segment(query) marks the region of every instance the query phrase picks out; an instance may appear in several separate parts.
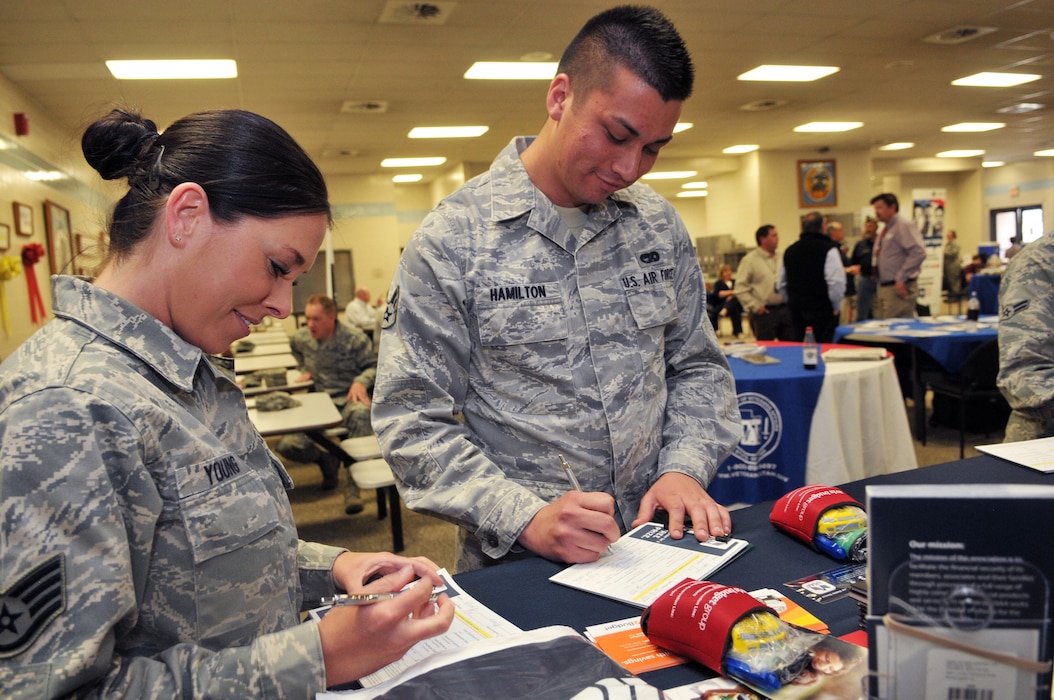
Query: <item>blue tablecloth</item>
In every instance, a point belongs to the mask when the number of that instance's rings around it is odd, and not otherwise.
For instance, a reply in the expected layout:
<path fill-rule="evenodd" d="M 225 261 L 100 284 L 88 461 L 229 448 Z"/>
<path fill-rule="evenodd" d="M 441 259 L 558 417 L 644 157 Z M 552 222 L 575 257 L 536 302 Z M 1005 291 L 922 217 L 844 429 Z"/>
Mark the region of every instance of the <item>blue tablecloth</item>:
<path fill-rule="evenodd" d="M 971 351 L 983 342 L 998 337 L 997 316 L 982 316 L 980 323 L 966 322 L 963 316 L 949 317 L 928 317 L 920 319 L 893 319 L 865 321 L 836 327 L 834 342 L 849 341 L 872 342 L 879 345 L 884 342 L 905 343 L 915 346 L 924 351 L 950 373 L 956 373 Z"/>
<path fill-rule="evenodd" d="M 974 274 L 971 278 L 967 290 L 967 298 L 976 291 L 980 302 L 980 314 L 985 315 L 994 315 L 999 313 L 998 298 L 998 293 L 1002 275 L 998 274 Z"/>
<path fill-rule="evenodd" d="M 805 484 L 806 461 L 812 418 L 824 380 L 824 364 L 821 360 L 817 369 L 807 370 L 803 367 L 801 346 L 797 344 L 768 346 L 766 354 L 780 360 L 780 364 L 754 365 L 734 356 L 729 359 L 736 382 L 739 405 L 743 422 L 743 438 L 733 454 L 720 468 L 707 490 L 720 503 L 756 503 L 777 498 L 792 489 Z"/>

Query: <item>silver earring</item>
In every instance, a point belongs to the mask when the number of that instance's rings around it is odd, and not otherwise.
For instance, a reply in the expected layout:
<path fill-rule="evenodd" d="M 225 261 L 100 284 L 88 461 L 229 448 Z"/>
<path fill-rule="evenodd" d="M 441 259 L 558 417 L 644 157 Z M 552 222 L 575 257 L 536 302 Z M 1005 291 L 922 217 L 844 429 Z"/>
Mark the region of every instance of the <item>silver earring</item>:
<path fill-rule="evenodd" d="M 182 236 L 177 234 L 175 237 L 175 241 L 177 242 L 181 242 L 182 240 Z"/>

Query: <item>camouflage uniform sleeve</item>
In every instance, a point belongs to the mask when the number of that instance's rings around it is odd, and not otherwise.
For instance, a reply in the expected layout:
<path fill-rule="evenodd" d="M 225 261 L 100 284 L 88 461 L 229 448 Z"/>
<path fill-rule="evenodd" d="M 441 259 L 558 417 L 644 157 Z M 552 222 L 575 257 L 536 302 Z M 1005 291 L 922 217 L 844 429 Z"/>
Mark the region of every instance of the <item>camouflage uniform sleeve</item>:
<path fill-rule="evenodd" d="M 300 574 L 300 581 L 303 597 L 303 605 L 306 610 L 319 606 L 321 597 L 332 595 L 337 591 L 332 576 L 332 570 L 334 562 L 339 555 L 350 550 L 317 543 L 300 540 L 298 550 L 298 567 Z"/>
<path fill-rule="evenodd" d="M 1049 235 L 1032 243 L 1012 260 L 1000 284 L 999 297 L 1000 310 L 999 333 L 1000 366 L 997 383 L 1015 413 L 1008 428 L 1007 441 L 1030 439 L 1050 432 L 1054 427 L 1054 343 L 1050 340 L 1054 327 L 1054 235 Z"/>
<path fill-rule="evenodd" d="M 678 237 L 681 246 L 675 292 L 680 308 L 680 322 L 670 326 L 666 336 L 667 387 L 668 391 L 662 450 L 659 463 L 659 474 L 673 471 L 688 474 L 705 486 L 738 443 L 741 435 L 740 415 L 733 378 L 727 359 L 719 346 L 705 309 L 705 283 L 686 234 Z"/>
<path fill-rule="evenodd" d="M 395 276 L 388 313 L 395 312 L 382 334 L 379 368 L 373 399 L 373 424 L 385 457 L 400 482 L 400 493 L 409 508 L 456 522 L 477 534 L 487 555 L 498 558 L 510 552 L 523 529 L 546 502 L 526 488 L 507 478 L 500 468 L 481 451 L 460 417 L 468 393 L 471 345 L 465 314 L 465 291 L 456 251 L 444 247 L 443 241 L 456 241 L 458 237 L 448 234 L 453 225 L 435 211 L 428 216 L 407 247 Z"/>
<path fill-rule="evenodd" d="M 296 361 L 298 371 L 303 372 L 308 371 L 306 360 L 305 350 L 299 332 L 295 332 L 290 338 L 290 351 Z"/>
<path fill-rule="evenodd" d="M 75 693 L 85 697 L 265 697 L 310 698 L 326 687 L 320 637 L 316 625 L 305 624 L 260 636 L 247 645 L 218 650 L 183 643 L 135 656 L 116 652 L 118 641 L 137 628 L 163 502 L 144 464 L 143 434 L 122 411 L 69 388 L 39 390 L 8 406 L 0 415 L 0 520 L 0 595 L 7 610 L 30 594 L 22 589 L 36 581 L 47 581 L 49 586 L 32 594 L 42 606 L 35 611 L 23 606 L 17 620 L 9 615 L 0 631 L 0 685 L 6 698 L 53 698 Z M 58 563 L 45 579 L 34 575 L 42 563 Z M 181 611 L 172 610 L 172 624 L 182 624 Z"/>

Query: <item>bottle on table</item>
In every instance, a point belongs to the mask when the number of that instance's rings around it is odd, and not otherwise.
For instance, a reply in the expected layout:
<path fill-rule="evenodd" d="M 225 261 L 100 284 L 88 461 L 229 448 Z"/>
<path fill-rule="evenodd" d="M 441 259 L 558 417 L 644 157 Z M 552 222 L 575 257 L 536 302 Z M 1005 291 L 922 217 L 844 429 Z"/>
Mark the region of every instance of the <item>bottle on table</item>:
<path fill-rule="evenodd" d="M 980 313 L 980 304 L 977 292 L 973 290 L 970 295 L 967 305 L 967 320 L 972 321 L 978 321 Z"/>
<path fill-rule="evenodd" d="M 813 328 L 809 325 L 805 331 L 802 349 L 803 364 L 806 369 L 816 369 L 818 364 L 819 352 L 819 346 L 816 341 Z"/>

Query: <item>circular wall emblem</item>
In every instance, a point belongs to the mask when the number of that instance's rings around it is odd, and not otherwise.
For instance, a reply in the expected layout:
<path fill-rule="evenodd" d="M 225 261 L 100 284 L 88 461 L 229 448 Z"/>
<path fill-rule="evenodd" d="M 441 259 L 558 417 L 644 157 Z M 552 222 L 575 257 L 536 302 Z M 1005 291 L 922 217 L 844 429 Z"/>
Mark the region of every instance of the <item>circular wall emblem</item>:
<path fill-rule="evenodd" d="M 777 405 L 764 395 L 754 392 L 745 392 L 737 395 L 742 421 L 742 437 L 733 454 L 745 464 L 756 465 L 775 450 L 779 444 L 782 431 L 782 417 Z"/>

